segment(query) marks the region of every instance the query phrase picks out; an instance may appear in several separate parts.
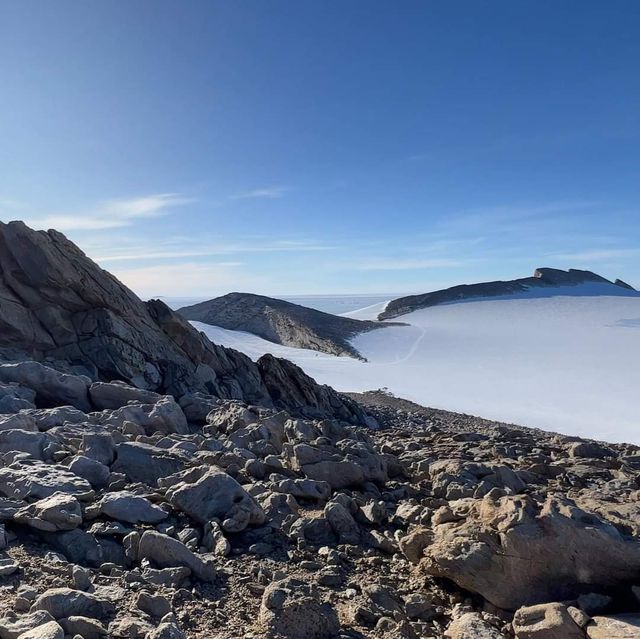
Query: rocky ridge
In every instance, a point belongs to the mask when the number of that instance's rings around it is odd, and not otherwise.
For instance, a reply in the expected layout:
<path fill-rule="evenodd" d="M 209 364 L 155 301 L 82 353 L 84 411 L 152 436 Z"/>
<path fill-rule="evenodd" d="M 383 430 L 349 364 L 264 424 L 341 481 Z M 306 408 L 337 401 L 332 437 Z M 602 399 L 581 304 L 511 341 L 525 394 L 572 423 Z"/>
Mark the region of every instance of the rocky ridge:
<path fill-rule="evenodd" d="M 325 386 L 320 386 L 289 362 L 266 355 L 255 364 L 242 353 L 214 344 L 159 300 L 144 302 L 109 273 L 101 269 L 61 233 L 53 230 L 45 232 L 34 231 L 21 222 L 0 223 L 0 359 L 11 360 L 35 359 L 68 372 L 81 372 L 90 379 L 82 384 L 87 389 L 90 382 L 120 380 L 139 388 L 171 394 L 177 398 L 200 392 L 221 398 L 238 399 L 267 406 L 285 408 L 294 414 L 313 417 L 337 417 L 353 422 L 361 422 L 366 419 L 359 407 Z M 47 402 L 46 393 L 40 392 L 36 400 L 39 405 Z"/>
<path fill-rule="evenodd" d="M 366 321 L 338 316 L 282 300 L 253 294 L 236 292 L 191 306 L 181 308 L 176 311 L 188 320 L 197 321 L 227 329 L 250 332 L 272 342 L 289 346 L 314 350 L 335 355 L 347 355 L 362 359 L 361 355 L 351 344 L 349 340 L 360 333 L 383 328 L 388 325 L 372 321 Z"/>
<path fill-rule="evenodd" d="M 191 639 L 296 639 L 417 638 L 482 639 L 619 639 L 639 636 L 640 617 L 640 448 L 570 438 L 416 406 L 377 392 L 356 397 L 383 427 L 375 431 L 334 420 L 295 419 L 284 411 L 201 395 L 182 400 L 119 383 L 97 382 L 88 388 L 94 409 L 69 391 L 56 402 L 60 389 L 50 386 L 48 408 L 38 408 L 33 401 L 43 389 L 15 372 L 22 364 L 0 364 L 0 588 L 0 637 Z M 68 374 L 65 389 L 81 388 L 83 380 Z"/>
<path fill-rule="evenodd" d="M 421 309 L 443 304 L 463 301 L 469 299 L 521 294 L 536 289 L 551 289 L 555 287 L 564 287 L 577 286 L 581 284 L 592 283 L 611 285 L 611 294 L 634 294 L 635 288 L 617 278 L 614 283 L 590 271 L 571 269 L 567 271 L 545 267 L 536 269 L 533 276 L 529 277 L 506 281 L 496 281 L 465 285 L 459 285 L 425 294 L 408 296 L 396 299 L 389 302 L 382 313 L 378 315 L 378 320 L 388 320 Z"/>

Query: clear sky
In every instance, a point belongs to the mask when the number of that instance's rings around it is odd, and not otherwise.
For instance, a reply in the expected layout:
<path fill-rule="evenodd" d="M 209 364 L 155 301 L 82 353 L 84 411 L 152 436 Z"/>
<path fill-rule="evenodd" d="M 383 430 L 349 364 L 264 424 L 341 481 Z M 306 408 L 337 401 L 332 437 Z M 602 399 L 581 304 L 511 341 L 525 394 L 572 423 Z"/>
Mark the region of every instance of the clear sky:
<path fill-rule="evenodd" d="M 213 295 L 238 290 L 275 294 L 420 292 L 457 283 L 529 275 L 536 266 L 583 267 L 640 285 L 640 3 L 636 0 L 399 0 L 186 0 L 36 1 L 0 0 L 0 220 L 22 219 L 39 228 L 57 227 L 142 295 Z"/>

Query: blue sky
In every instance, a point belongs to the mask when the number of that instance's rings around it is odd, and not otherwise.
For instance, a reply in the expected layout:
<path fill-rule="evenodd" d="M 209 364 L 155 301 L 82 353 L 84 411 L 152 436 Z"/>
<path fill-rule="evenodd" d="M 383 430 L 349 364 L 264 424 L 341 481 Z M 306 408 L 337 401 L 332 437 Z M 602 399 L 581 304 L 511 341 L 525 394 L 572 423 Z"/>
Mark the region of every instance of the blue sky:
<path fill-rule="evenodd" d="M 92 257 L 143 295 L 215 295 L 237 289 L 276 294 L 420 292 L 455 283 L 529 275 L 536 266 L 583 267 L 640 285 L 640 7 L 636 0 L 499 1 L 251 0 L 116 0 L 109 2 L 0 0 L 0 220 L 24 219 L 37 228 L 60 228 Z"/>

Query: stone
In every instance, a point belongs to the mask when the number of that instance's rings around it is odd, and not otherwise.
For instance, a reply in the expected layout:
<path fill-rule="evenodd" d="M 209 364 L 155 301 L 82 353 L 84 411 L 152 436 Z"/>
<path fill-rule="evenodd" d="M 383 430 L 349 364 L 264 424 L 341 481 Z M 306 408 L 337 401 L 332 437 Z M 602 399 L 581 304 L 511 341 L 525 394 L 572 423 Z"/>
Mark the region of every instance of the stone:
<path fill-rule="evenodd" d="M 153 531 L 145 531 L 141 536 L 137 554 L 140 560 L 145 558 L 149 559 L 161 568 L 179 567 L 183 566 L 189 568 L 193 574 L 203 581 L 212 581 L 215 577 L 216 572 L 214 566 L 196 555 L 180 541 L 166 535 Z"/>
<path fill-rule="evenodd" d="M 134 604 L 141 610 L 153 618 L 159 619 L 172 612 L 172 606 L 166 597 L 159 595 L 153 595 L 143 591 L 138 593 Z"/>
<path fill-rule="evenodd" d="M 518 609 L 514 615 L 513 624 L 513 629 L 517 639 L 584 639 L 584 633 L 581 627 L 576 624 L 567 607 L 560 603 L 547 603 Z"/>
<path fill-rule="evenodd" d="M 16 430 L 38 432 L 38 426 L 33 416 L 26 412 L 24 413 L 20 413 L 5 415 L 0 414 L 0 430 Z"/>
<path fill-rule="evenodd" d="M 249 495 L 236 480 L 224 472 L 214 467 L 209 468 L 203 467 L 196 482 L 184 481 L 167 490 L 167 498 L 176 509 L 186 513 L 199 523 L 204 524 L 214 519 L 222 520 L 224 529 L 232 532 L 238 532 L 251 525 L 261 525 L 265 520 L 265 514 L 254 498 Z"/>
<path fill-rule="evenodd" d="M 461 587 L 481 595 L 497 607 L 510 610 L 546 601 L 563 600 L 576 595 L 589 586 L 605 587 L 624 584 L 640 573 L 640 541 L 625 535 L 612 525 L 580 509 L 570 500 L 550 497 L 541 506 L 526 496 L 507 496 L 495 498 L 491 493 L 483 499 L 473 503 L 464 521 L 434 527 L 434 541 L 427 547 L 420 567 L 430 575 L 449 578 Z"/>
<path fill-rule="evenodd" d="M 640 614 L 635 613 L 633 614 L 628 614 L 605 616 L 595 616 L 586 628 L 586 632 L 588 639 L 637 639 L 640 635 Z"/>
<path fill-rule="evenodd" d="M 324 515 L 329 524 L 341 543 L 350 544 L 357 544 L 360 540 L 360 530 L 355 520 L 351 514 L 341 503 L 335 502 L 329 502 L 324 509 Z"/>
<path fill-rule="evenodd" d="M 14 520 L 39 530 L 52 531 L 71 530 L 78 527 L 82 522 L 82 513 L 80 504 L 74 496 L 66 493 L 55 493 L 50 496 L 39 500 L 19 510 L 14 516 Z"/>
<path fill-rule="evenodd" d="M 111 472 L 109 467 L 98 461 L 82 455 L 77 455 L 73 457 L 68 466 L 70 471 L 76 475 L 85 479 L 95 488 L 102 488 L 108 485 Z"/>
<path fill-rule="evenodd" d="M 274 484 L 273 489 L 278 492 L 289 494 L 298 499 L 306 499 L 314 501 L 327 501 L 331 495 L 331 487 L 328 482 L 312 480 L 313 479 L 285 479 Z"/>
<path fill-rule="evenodd" d="M 89 396 L 93 405 L 97 410 L 112 409 L 118 409 L 132 402 L 143 404 L 154 404 L 162 398 L 163 396 L 155 392 L 135 387 L 117 380 L 108 383 L 104 382 L 94 382 L 89 388 Z"/>
<path fill-rule="evenodd" d="M 26 361 L 16 363 L 0 364 L 0 382 L 7 383 L 16 383 L 31 389 L 35 392 L 35 404 L 42 407 L 52 406 L 69 405 L 88 413 L 91 409 L 91 404 L 88 396 L 89 378 L 84 376 L 72 375 L 60 372 L 35 361 Z"/>
<path fill-rule="evenodd" d="M 108 638 L 108 629 L 98 621 L 87 617 L 77 616 L 60 619 L 58 622 L 64 631 L 66 635 L 73 636 L 79 635 L 84 639 L 104 639 Z"/>
<path fill-rule="evenodd" d="M 478 613 L 472 612 L 468 612 L 453 620 L 443 635 L 449 639 L 503 639 L 504 635 L 499 631 L 484 620 Z"/>
<path fill-rule="evenodd" d="M 324 603 L 320 600 L 318 591 L 313 587 L 299 580 L 291 578 L 287 578 L 282 580 L 271 583 L 264 591 L 256 625 L 256 629 L 269 637 L 280 636 L 290 639 L 330 639 L 338 633 L 340 626 L 336 612 L 328 603 Z"/>
<path fill-rule="evenodd" d="M 40 499 L 48 497 L 60 492 L 74 496 L 83 501 L 91 500 L 94 496 L 94 491 L 88 482 L 72 473 L 65 467 L 53 464 L 47 464 L 33 459 L 12 463 L 8 467 L 0 468 L 0 493 L 10 497 L 21 499 L 28 497 L 34 499 Z"/>
<path fill-rule="evenodd" d="M 167 451 L 148 444 L 136 442 L 127 442 L 116 445 L 116 459 L 110 470 L 122 473 L 131 481 L 144 483 L 150 486 L 155 486 L 159 479 L 175 474 L 183 469 L 187 460 L 183 454 L 172 451 Z"/>
<path fill-rule="evenodd" d="M 0 619 L 0 639 L 16 639 L 24 633 L 55 620 L 47 611 L 40 610 L 26 614 L 17 615 L 13 612 L 9 612 L 6 616 Z"/>
<path fill-rule="evenodd" d="M 609 457 L 615 457 L 616 455 L 615 451 L 609 447 L 595 442 L 588 442 L 577 442 L 571 445 L 569 449 L 569 454 L 571 457 L 578 458 L 603 459 Z"/>
<path fill-rule="evenodd" d="M 114 614 L 116 609 L 113 603 L 89 593 L 64 587 L 49 589 L 37 598 L 32 607 L 32 611 L 44 610 L 53 616 L 56 620 L 75 616 L 102 619 Z"/>
<path fill-rule="evenodd" d="M 132 422 L 141 426 L 147 435 L 152 435 L 156 433 L 169 434 L 174 433 L 185 434 L 189 432 L 187 421 L 182 410 L 172 397 L 162 397 L 154 404 L 128 404 L 116 410 L 106 412 L 103 423 L 121 427 L 126 422 Z"/>
<path fill-rule="evenodd" d="M 50 621 L 31 630 L 26 631 L 18 636 L 18 639 L 64 639 L 64 629 L 55 621 Z"/>
<path fill-rule="evenodd" d="M 119 491 L 106 494 L 99 503 L 99 507 L 102 513 L 116 520 L 131 523 L 144 523 L 155 524 L 160 522 L 168 517 L 168 513 L 145 498 L 126 491 Z"/>

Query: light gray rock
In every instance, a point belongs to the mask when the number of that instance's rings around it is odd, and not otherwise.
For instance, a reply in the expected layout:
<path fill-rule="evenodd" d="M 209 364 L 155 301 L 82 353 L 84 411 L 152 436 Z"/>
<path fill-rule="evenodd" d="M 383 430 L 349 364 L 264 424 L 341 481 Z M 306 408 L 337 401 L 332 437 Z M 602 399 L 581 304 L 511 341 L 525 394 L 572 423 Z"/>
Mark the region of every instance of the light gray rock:
<path fill-rule="evenodd" d="M 51 614 L 43 610 L 39 610 L 28 614 L 22 614 L 18 615 L 14 612 L 7 613 L 6 616 L 0 619 L 0 639 L 16 639 L 22 634 L 28 631 L 43 625 L 54 620 Z"/>
<path fill-rule="evenodd" d="M 5 415 L 0 414 L 0 431 L 5 430 L 10 430 L 14 429 L 26 431 L 37 432 L 38 428 L 37 424 L 34 418 L 27 413 L 15 413 L 17 414 Z"/>
<path fill-rule="evenodd" d="M 584 639 L 585 635 L 581 627 L 576 624 L 567 607 L 560 603 L 548 603 L 527 607 L 523 607 L 516 611 L 513 621 L 513 628 L 517 639 Z"/>
<path fill-rule="evenodd" d="M 329 499 L 331 495 L 331 487 L 328 482 L 312 480 L 313 479 L 286 479 L 275 483 L 273 489 L 278 492 L 292 495 L 293 497 L 317 501 L 325 501 Z"/>
<path fill-rule="evenodd" d="M 65 374 L 35 361 L 27 361 L 18 363 L 0 364 L 0 382 L 7 383 L 15 383 L 33 390 L 36 395 L 35 401 L 38 406 L 56 406 L 69 404 L 87 413 L 91 408 L 88 393 L 88 388 L 91 382 L 89 378 L 82 376 Z"/>
<path fill-rule="evenodd" d="M 461 615 L 451 622 L 444 634 L 449 639 L 504 639 L 504 635 L 495 628 L 486 622 L 478 613 L 473 612 L 469 612 Z"/>
<path fill-rule="evenodd" d="M 58 620 L 58 622 L 63 629 L 65 634 L 74 637 L 79 635 L 83 639 L 104 639 L 108 638 L 108 629 L 97 620 L 81 616 L 72 616 Z"/>
<path fill-rule="evenodd" d="M 146 558 L 150 560 L 160 568 L 185 567 L 189 568 L 193 574 L 203 581 L 212 581 L 215 577 L 216 572 L 213 564 L 206 562 L 191 551 L 181 541 L 154 531 L 145 531 L 141 536 L 138 549 L 138 558 L 141 560 Z"/>
<path fill-rule="evenodd" d="M 628 614 L 605 616 L 596 616 L 586 628 L 586 632 L 588 639 L 637 639 L 640 635 L 640 614 Z"/>
<path fill-rule="evenodd" d="M 116 520 L 131 523 L 143 523 L 156 524 L 168 517 L 168 513 L 145 498 L 126 491 L 119 491 L 106 494 L 99 503 L 99 507 L 102 513 Z"/>
<path fill-rule="evenodd" d="M 338 633 L 340 626 L 336 613 L 330 604 L 321 602 L 318 590 L 304 582 L 293 578 L 287 578 L 282 580 L 271 583 L 264 592 L 255 630 L 265 633 L 267 637 L 285 637 L 289 639 L 330 639 Z"/>
<path fill-rule="evenodd" d="M 154 404 L 162 398 L 162 395 L 155 392 L 134 387 L 121 381 L 107 382 L 94 382 L 89 388 L 89 394 L 91 401 L 95 408 L 99 410 L 120 408 L 131 402 L 143 404 Z"/>
<path fill-rule="evenodd" d="M 19 635 L 17 639 L 64 639 L 64 631 L 60 625 L 55 621 L 51 621 L 47 623 L 25 632 Z"/>
<path fill-rule="evenodd" d="M 160 478 L 167 477 L 183 469 L 188 458 L 184 454 L 174 451 L 167 451 L 148 444 L 133 442 L 129 442 L 116 445 L 116 459 L 110 470 L 122 473 L 131 481 L 144 483 L 150 486 L 155 486 Z"/>
<path fill-rule="evenodd" d="M 82 455 L 75 455 L 69 463 L 69 470 L 76 475 L 85 479 L 95 488 L 103 488 L 108 484 L 111 473 L 109 467 L 98 461 Z"/>
<path fill-rule="evenodd" d="M 36 529 L 48 532 L 66 530 L 71 530 L 78 527 L 82 522 L 82 513 L 80 504 L 74 496 L 66 493 L 55 493 L 50 496 L 39 500 L 19 510 L 14 516 L 14 520 Z"/>
<path fill-rule="evenodd" d="M 5 468 L 0 468 L 0 493 L 8 497 L 23 499 L 27 497 L 34 499 L 41 499 L 60 492 L 72 495 L 83 501 L 89 500 L 94 497 L 94 491 L 88 482 L 72 473 L 63 466 L 35 461 L 26 460 L 13 463 Z"/>
<path fill-rule="evenodd" d="M 155 404 L 130 404 L 113 411 L 108 411 L 101 423 L 116 425 L 121 428 L 124 422 L 132 422 L 142 426 L 148 436 L 157 433 L 169 434 L 174 433 L 186 434 L 189 430 L 186 419 L 182 410 L 172 397 L 161 397 Z"/>
<path fill-rule="evenodd" d="M 26 453 L 35 459 L 42 460 L 48 457 L 50 453 L 58 447 L 52 444 L 52 441 L 46 434 L 24 430 L 0 430 L 0 454 L 13 451 Z"/>
<path fill-rule="evenodd" d="M 76 616 L 102 619 L 114 614 L 116 609 L 113 603 L 90 593 L 63 587 L 50 589 L 45 592 L 36 599 L 32 607 L 32 611 L 43 610 L 52 615 L 55 620 Z"/>
<path fill-rule="evenodd" d="M 204 524 L 214 519 L 218 519 L 223 522 L 223 527 L 230 532 L 238 532 L 250 525 L 261 525 L 265 520 L 265 514 L 254 498 L 249 495 L 236 480 L 224 472 L 214 467 L 209 468 L 203 467 L 199 477 L 194 481 L 187 480 L 174 486 L 167 491 L 167 498 L 176 509 L 186 513 L 199 523 Z"/>

